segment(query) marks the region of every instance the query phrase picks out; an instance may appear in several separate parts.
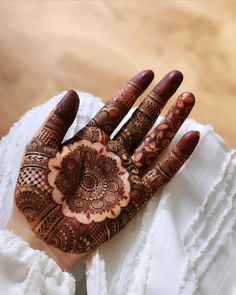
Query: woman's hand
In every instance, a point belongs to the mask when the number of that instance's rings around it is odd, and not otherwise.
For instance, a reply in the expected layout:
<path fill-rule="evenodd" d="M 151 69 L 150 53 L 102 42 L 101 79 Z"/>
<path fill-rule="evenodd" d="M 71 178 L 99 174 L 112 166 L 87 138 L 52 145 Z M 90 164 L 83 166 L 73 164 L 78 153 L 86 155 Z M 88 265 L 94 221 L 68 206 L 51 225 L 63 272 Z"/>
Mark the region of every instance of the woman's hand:
<path fill-rule="evenodd" d="M 199 140 L 199 132 L 192 131 L 183 136 L 171 152 L 158 162 L 158 157 L 168 145 L 190 112 L 194 104 L 194 96 L 189 93 L 183 93 L 158 126 L 145 138 L 147 132 L 151 129 L 163 107 L 176 90 L 182 81 L 182 74 L 177 71 L 172 71 L 163 78 L 143 101 L 128 121 L 112 139 L 111 135 L 136 100 L 152 81 L 154 75 L 152 71 L 146 70 L 137 75 L 100 110 L 92 120 L 71 139 L 63 143 L 63 139 L 77 112 L 79 103 L 78 95 L 73 91 L 69 91 L 51 114 L 26 148 L 20 170 L 15 192 L 15 208 L 8 227 L 24 237 L 27 231 L 31 239 L 57 261 L 59 265 L 68 270 L 81 256 L 95 249 L 118 233 L 135 215 L 152 196 L 155 192 L 161 189 L 181 167 L 193 151 Z M 36 237 L 30 236 L 31 228 Z M 28 225 L 24 221 L 23 216 L 27 219 Z"/>

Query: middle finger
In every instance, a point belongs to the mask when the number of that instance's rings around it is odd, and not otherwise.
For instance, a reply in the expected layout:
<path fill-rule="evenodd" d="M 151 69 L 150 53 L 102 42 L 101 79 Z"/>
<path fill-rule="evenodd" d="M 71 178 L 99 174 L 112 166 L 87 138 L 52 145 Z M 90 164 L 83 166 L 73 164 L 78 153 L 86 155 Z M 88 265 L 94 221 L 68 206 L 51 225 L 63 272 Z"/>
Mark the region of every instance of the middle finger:
<path fill-rule="evenodd" d="M 183 80 L 183 76 L 181 72 L 177 71 L 171 71 L 157 84 L 151 92 L 142 102 L 125 125 L 121 129 L 113 139 L 121 143 L 131 156 L 133 152 L 151 128 L 155 122 L 158 116 L 170 97 L 174 94 Z"/>

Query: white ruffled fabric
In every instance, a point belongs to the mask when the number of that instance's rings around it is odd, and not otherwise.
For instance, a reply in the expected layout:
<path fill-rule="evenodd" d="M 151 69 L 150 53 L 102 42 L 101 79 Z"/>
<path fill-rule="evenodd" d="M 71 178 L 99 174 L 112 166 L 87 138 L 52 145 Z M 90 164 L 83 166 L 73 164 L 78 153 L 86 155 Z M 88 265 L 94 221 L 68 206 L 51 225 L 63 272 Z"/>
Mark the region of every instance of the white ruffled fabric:
<path fill-rule="evenodd" d="M 0 294 L 17 295 L 31 295 L 35 294 L 40 295 L 40 294 L 55 295 L 70 295 L 75 293 L 75 280 L 73 276 L 66 272 L 63 272 L 54 261 L 41 251 L 31 249 L 27 243 L 23 241 L 13 233 L 3 229 L 0 233 L 0 275 Z"/>
<path fill-rule="evenodd" d="M 204 294 L 236 294 L 236 179 L 236 161 L 233 152 L 217 134 L 213 131 L 211 127 L 198 124 L 192 120 L 187 120 L 173 141 L 172 146 L 185 131 L 192 129 L 201 131 L 201 141 L 191 158 L 165 189 L 150 200 L 148 204 L 118 235 L 94 252 L 87 261 L 86 266 L 87 294 L 92 295 L 116 295 L 125 294 L 129 295 Z M 8 135 L 0 141 L 0 230 L 6 224 L 11 213 L 14 190 L 21 158 L 26 144 L 42 123 L 49 113 L 62 97 L 63 93 L 27 113 L 11 128 Z M 103 104 L 100 100 L 87 93 L 79 93 L 81 102 L 77 118 L 68 132 L 67 138 L 71 136 L 87 122 Z M 85 272 L 82 264 L 76 274 L 77 286 L 77 294 L 86 294 L 85 290 L 80 287 L 84 284 Z M 58 287 L 73 289 L 73 280 L 65 281 Z M 44 269 L 39 267 L 37 272 L 44 276 Z M 5 233 L 1 232 L 1 240 L 5 240 Z M 34 294 L 52 294 L 43 292 Z M 32 269 L 29 265 L 29 274 Z M 56 277 L 54 283 L 58 283 Z"/>

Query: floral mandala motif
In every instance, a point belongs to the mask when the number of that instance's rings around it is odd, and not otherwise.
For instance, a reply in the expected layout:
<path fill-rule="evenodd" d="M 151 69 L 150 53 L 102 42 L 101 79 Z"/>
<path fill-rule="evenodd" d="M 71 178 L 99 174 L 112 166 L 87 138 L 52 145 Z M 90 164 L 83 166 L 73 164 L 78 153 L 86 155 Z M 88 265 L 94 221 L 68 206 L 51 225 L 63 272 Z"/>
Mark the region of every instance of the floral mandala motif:
<path fill-rule="evenodd" d="M 81 140 L 63 148 L 62 152 L 58 152 L 54 158 L 49 160 L 48 166 L 50 171 L 48 175 L 48 183 L 53 187 L 52 195 L 55 202 L 61 205 L 62 211 L 65 216 L 76 218 L 80 223 L 88 224 L 94 221 L 99 223 L 107 218 L 115 218 L 120 214 L 121 208 L 128 205 L 130 198 L 130 190 L 129 173 L 122 165 L 122 161 L 115 153 L 108 151 L 104 145 L 99 142 L 93 143 L 87 140 Z"/>

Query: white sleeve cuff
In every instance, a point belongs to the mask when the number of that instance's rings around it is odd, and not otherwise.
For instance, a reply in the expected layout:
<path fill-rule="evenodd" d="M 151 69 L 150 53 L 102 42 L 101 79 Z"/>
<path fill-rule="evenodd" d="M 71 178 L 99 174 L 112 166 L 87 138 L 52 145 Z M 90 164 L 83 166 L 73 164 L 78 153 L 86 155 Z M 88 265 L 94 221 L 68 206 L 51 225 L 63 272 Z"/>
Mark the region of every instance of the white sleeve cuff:
<path fill-rule="evenodd" d="M 0 294 L 19 295 L 27 295 L 38 294 L 49 295 L 71 295 L 75 293 L 75 280 L 73 276 L 67 272 L 63 272 L 53 259 L 49 258 L 44 252 L 37 250 L 33 250 L 28 243 L 24 241 L 13 233 L 6 230 L 0 230 L 0 283 L 1 289 Z"/>

